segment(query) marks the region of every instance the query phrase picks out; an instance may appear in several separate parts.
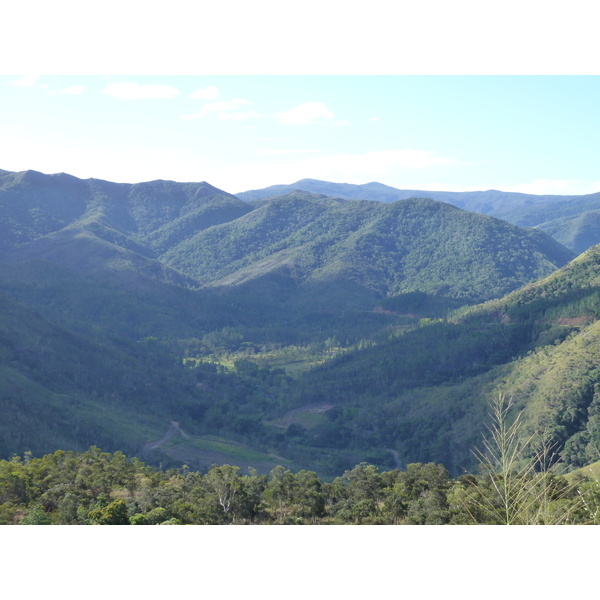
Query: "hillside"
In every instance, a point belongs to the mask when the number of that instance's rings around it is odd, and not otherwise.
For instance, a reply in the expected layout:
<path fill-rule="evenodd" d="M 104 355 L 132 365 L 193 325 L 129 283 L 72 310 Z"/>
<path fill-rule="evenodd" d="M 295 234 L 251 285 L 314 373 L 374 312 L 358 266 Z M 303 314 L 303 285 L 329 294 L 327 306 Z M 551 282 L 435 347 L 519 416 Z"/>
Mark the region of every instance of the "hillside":
<path fill-rule="evenodd" d="M 6 249 L 32 241 L 71 225 L 96 223 L 96 235 L 118 245 L 123 242 L 134 246 L 137 251 L 146 246 L 145 252 L 151 256 L 172 245 L 194 232 L 243 215 L 252 209 L 235 197 L 206 183 L 180 183 L 161 180 L 136 184 L 120 184 L 94 179 L 82 180 L 66 174 L 47 175 L 34 171 L 0 174 L 0 228 L 2 248 Z"/>
<path fill-rule="evenodd" d="M 223 289 L 243 287 L 247 293 L 272 285 L 284 302 L 313 302 L 333 310 L 368 308 L 388 296 L 417 289 L 425 292 L 463 299 L 468 302 L 500 296 L 526 282 L 550 273 L 574 256 L 549 237 L 536 230 L 523 230 L 496 219 L 463 211 L 444 203 L 423 199 L 410 199 L 389 204 L 369 201 L 351 201 L 298 192 L 271 199 L 240 219 L 202 231 L 160 257 L 165 263 L 205 284 Z"/>
<path fill-rule="evenodd" d="M 480 322 L 473 316 L 485 308 L 467 308 L 483 300 L 496 300 L 529 282 L 549 275 L 573 258 L 573 253 L 539 230 L 521 228 L 486 215 L 475 214 L 436 200 L 414 198 L 387 203 L 296 192 L 248 203 L 204 183 L 150 182 L 132 185 L 29 172 L 0 174 L 1 241 L 0 278 L 2 356 L 0 394 L 10 417 L 0 435 L 0 448 L 4 453 L 84 448 L 93 444 L 140 454 L 148 451 L 155 462 L 207 467 L 211 460 L 237 460 L 264 470 L 276 458 L 332 476 L 364 460 L 386 468 L 412 460 L 443 460 L 454 473 L 466 465 L 485 418 L 485 394 L 466 392 L 527 351 L 563 338 L 576 326 L 539 324 L 519 319 Z M 148 444 L 161 440 L 174 421 L 189 437 L 172 439 L 150 451 Z M 559 439 L 564 446 L 584 425 L 579 421 Z"/>
<path fill-rule="evenodd" d="M 184 399 L 186 394 L 175 375 L 176 367 L 166 356 L 150 352 L 142 345 L 110 344 L 72 333 L 0 294 L 0 399 L 3 417 L 0 433 L 0 447 L 4 456 L 27 449 L 36 452 L 47 452 L 59 446 L 85 450 L 92 443 L 101 443 L 106 447 L 138 450 L 146 435 L 159 431 L 168 411 L 169 390 L 177 389 Z"/>
<path fill-rule="evenodd" d="M 579 467 L 598 459 L 597 425 L 600 397 L 600 355 L 600 246 L 596 246 L 551 276 L 497 300 L 459 310 L 449 316 L 447 321 L 430 322 L 375 346 L 345 354 L 304 375 L 290 398 L 291 403 L 321 402 L 336 406 L 329 422 L 306 433 L 303 442 L 307 447 L 377 447 L 396 448 L 402 462 L 440 461 L 457 474 L 472 464 L 471 448 L 481 444 L 481 436 L 490 400 L 502 393 L 515 398 L 516 410 L 524 409 L 526 431 L 546 435 L 567 466 Z"/>
<path fill-rule="evenodd" d="M 410 198 L 427 198 L 448 203 L 463 209 L 496 217 L 522 227 L 536 227 L 546 232 L 568 248 L 579 254 L 593 245 L 600 243 L 600 228 L 598 224 L 598 217 L 600 209 L 600 193 L 579 196 L 571 195 L 536 195 L 492 190 L 468 192 L 453 192 L 398 189 L 375 182 L 361 185 L 328 182 L 310 179 L 304 179 L 289 185 L 277 185 L 258 190 L 252 190 L 235 194 L 243 200 L 255 202 L 265 198 L 300 190 L 342 198 L 372 200 L 383 202 L 393 202 Z"/>
<path fill-rule="evenodd" d="M 160 250 L 178 242 L 188 234 L 244 214 L 252 209 L 236 198 L 205 183 L 185 184 L 161 181 L 130 185 L 90 179 L 82 180 L 65 174 L 47 175 L 33 171 L 0 174 L 0 288 L 68 327 L 98 334 L 105 332 L 137 339 L 151 335 L 162 337 L 195 337 L 199 332 L 239 323 L 239 311 L 225 305 L 212 294 L 193 293 L 189 289 L 199 287 L 196 281 L 158 261 Z"/>
<path fill-rule="evenodd" d="M 233 369 L 225 370 L 212 363 L 186 364 L 164 343 L 153 337 L 132 341 L 97 334 L 92 336 L 73 332 L 0 293 L 0 402 L 3 418 L 0 428 L 0 452 L 4 457 L 29 451 L 40 455 L 61 448 L 84 450 L 95 444 L 112 451 L 120 450 L 141 456 L 152 462 L 179 465 L 184 459 L 198 466 L 209 466 L 213 460 L 240 461 L 268 470 L 276 465 L 265 444 L 270 442 L 262 424 L 280 405 L 272 401 L 268 392 L 273 389 L 283 390 L 289 382 L 282 371 L 239 364 Z M 151 443 L 169 438 L 165 435 L 174 421 L 185 430 L 184 439 L 174 439 L 167 444 Z M 227 439 L 214 438 L 215 434 L 225 435 Z"/>
<path fill-rule="evenodd" d="M 59 321 L 69 314 L 75 317 L 62 324 L 84 328 L 86 319 L 98 327 L 106 323 L 130 337 L 173 333 L 187 339 L 226 326 L 259 326 L 297 319 L 319 311 L 340 316 L 354 310 L 371 310 L 389 296 L 414 289 L 470 303 L 500 296 L 563 265 L 574 255 L 538 231 L 518 229 L 500 221 L 460 211 L 444 203 L 413 199 L 392 203 L 343 200 L 305 193 L 289 194 L 256 204 L 244 202 L 206 183 L 149 182 L 132 185 L 29 172 L 0 175 L 0 193 L 3 289 Z M 134 313 L 136 300 L 145 307 L 134 332 L 126 315 Z M 164 308 L 171 302 L 182 308 L 175 320 Z M 63 311 L 51 310 L 42 296 L 50 294 Z M 73 280 L 65 287 L 82 286 L 81 294 L 63 293 L 68 277 Z M 83 315 L 78 297 L 94 308 Z M 61 274 L 58 286 L 43 271 Z M 106 285 L 114 292 L 114 299 L 106 303 Z M 40 275 L 46 284 L 43 295 L 37 282 Z M 89 298 L 97 282 L 98 299 Z M 195 315 L 188 326 L 185 314 Z M 184 291 L 201 289 L 194 295 Z"/>

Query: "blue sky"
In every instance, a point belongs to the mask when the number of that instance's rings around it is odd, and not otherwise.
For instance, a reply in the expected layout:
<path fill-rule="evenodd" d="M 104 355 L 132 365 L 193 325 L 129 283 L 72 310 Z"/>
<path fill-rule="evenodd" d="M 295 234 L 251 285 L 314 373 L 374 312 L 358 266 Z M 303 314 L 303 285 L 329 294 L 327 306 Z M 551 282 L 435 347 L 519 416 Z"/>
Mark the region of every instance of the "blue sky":
<path fill-rule="evenodd" d="M 368 5 L 324 0 L 194 3 L 187 0 L 170 0 L 168 5 L 137 0 L 104 0 L 101 10 L 90 11 L 74 0 L 56 0 L 48 5 L 24 0 L 6 5 L 0 47 L 5 75 L 0 75 L 0 169 L 67 173 L 122 182 L 152 180 L 205 181 L 233 193 L 306 178 L 355 183 L 378 181 L 395 187 L 438 190 L 497 189 L 535 193 L 578 194 L 600 191 L 596 142 L 599 135 L 600 65 L 598 61 L 596 3 L 586 0 L 572 0 L 568 7 L 541 0 L 507 0 L 483 3 L 479 0 L 370 1 Z M 36 78 L 18 73 L 46 73 Z"/>
<path fill-rule="evenodd" d="M 600 133 L 600 76 L 100 76 L 45 76 L 0 76 L 0 168 L 17 171 L 31 168 L 47 173 L 66 172 L 82 178 L 93 177 L 123 182 L 169 179 L 180 181 L 205 181 L 232 193 L 308 178 L 360 184 L 375 181 L 401 188 L 444 190 L 496 189 L 534 193 L 578 194 L 600 191 L 597 144 Z"/>

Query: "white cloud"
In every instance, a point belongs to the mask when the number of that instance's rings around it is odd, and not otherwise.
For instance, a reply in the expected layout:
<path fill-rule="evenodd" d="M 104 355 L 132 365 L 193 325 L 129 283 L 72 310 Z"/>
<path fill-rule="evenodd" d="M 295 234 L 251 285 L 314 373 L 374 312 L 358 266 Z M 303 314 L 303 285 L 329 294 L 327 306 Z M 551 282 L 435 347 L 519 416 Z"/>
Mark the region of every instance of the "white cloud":
<path fill-rule="evenodd" d="M 63 93 L 71 95 L 79 95 L 84 93 L 84 86 L 78 85 L 80 86 L 73 86 L 66 88 L 61 91 L 61 93 Z"/>
<path fill-rule="evenodd" d="M 323 102 L 308 102 L 293 108 L 286 112 L 280 112 L 273 115 L 283 124 L 289 124 L 294 125 L 314 123 L 332 119 L 335 115 L 327 107 Z"/>
<path fill-rule="evenodd" d="M 246 105 L 251 103 L 248 100 L 237 98 L 228 102 L 222 101 L 207 104 L 203 106 L 200 112 L 190 115 L 183 115 L 179 118 L 186 120 L 202 118 L 213 112 L 222 113 L 229 110 L 233 110 L 237 108 L 241 105 Z"/>
<path fill-rule="evenodd" d="M 368 120 L 371 121 L 379 121 L 379 118 L 377 117 L 372 117 Z"/>
<path fill-rule="evenodd" d="M 113 83 L 108 85 L 102 93 L 121 99 L 129 100 L 136 99 L 159 98 L 172 98 L 179 94 L 179 90 L 170 86 L 157 84 L 140 85 L 132 82 L 126 83 Z"/>
<path fill-rule="evenodd" d="M 600 191 L 600 181 L 592 182 L 588 182 L 581 180 L 561 180 L 539 179 L 531 182 L 508 186 L 499 186 L 495 188 L 507 192 L 515 192 L 539 195 L 581 195 L 595 193 Z"/>
<path fill-rule="evenodd" d="M 214 86 L 207 86 L 206 88 L 198 90 L 189 95 L 190 98 L 197 99 L 202 99 L 209 100 L 216 99 L 219 95 L 218 89 Z"/>
<path fill-rule="evenodd" d="M 263 116 L 255 111 L 248 111 L 246 112 L 240 112 L 232 113 L 222 112 L 218 113 L 218 118 L 220 121 L 233 120 L 240 121 L 245 120 L 249 118 L 259 118 Z"/>
<path fill-rule="evenodd" d="M 15 81 L 11 81 L 9 85 L 13 85 L 21 87 L 29 87 L 34 86 L 40 75 L 25 75 L 20 79 Z"/>

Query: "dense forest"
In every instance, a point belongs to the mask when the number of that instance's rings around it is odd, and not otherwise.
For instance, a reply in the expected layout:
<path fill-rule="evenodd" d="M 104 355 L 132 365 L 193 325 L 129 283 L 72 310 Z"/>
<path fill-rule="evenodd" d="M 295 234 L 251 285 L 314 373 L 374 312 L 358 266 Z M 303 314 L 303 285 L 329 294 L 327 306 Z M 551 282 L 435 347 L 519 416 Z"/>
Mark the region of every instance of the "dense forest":
<path fill-rule="evenodd" d="M 361 185 L 338 183 L 309 179 L 304 179 L 289 185 L 276 185 L 261 189 L 237 193 L 238 197 L 247 201 L 256 201 L 278 195 L 282 195 L 297 190 L 349 199 L 375 200 L 381 202 L 394 202 L 416 197 L 427 198 L 448 203 L 468 211 L 490 215 L 522 227 L 536 227 L 547 233 L 562 244 L 577 253 L 581 253 L 596 244 L 600 243 L 600 193 L 575 196 L 561 195 L 537 195 L 494 190 L 463 192 L 453 192 L 398 189 L 375 182 Z"/>
<path fill-rule="evenodd" d="M 150 182 L 133 185 L 39 173 L 2 171 L 0 175 L 0 449 L 2 522 L 109 523 L 113 517 L 124 523 L 502 523 L 494 481 L 504 475 L 497 465 L 483 470 L 476 452 L 493 421 L 489 407 L 498 396 L 513 398 L 506 423 L 520 423 L 521 463 L 535 466 L 521 481 L 532 499 L 526 520 L 540 515 L 538 444 L 552 448 L 551 471 L 543 478 L 544 502 L 568 522 L 595 522 L 595 481 L 572 481 L 556 473 L 578 470 L 600 459 L 600 369 L 600 245 L 579 256 L 539 229 L 530 229 L 424 197 L 381 201 L 286 189 L 280 195 L 243 200 L 205 183 Z M 233 495 L 229 509 L 218 496 L 223 485 Z M 557 201 L 539 197 L 532 209 Z"/>
<path fill-rule="evenodd" d="M 409 464 L 405 470 L 380 471 L 373 465 L 362 463 L 329 482 L 321 480 L 315 472 L 302 470 L 295 473 L 281 466 L 276 467 L 267 475 L 259 475 L 252 469 L 245 475 L 239 467 L 228 465 L 214 466 L 204 473 L 186 467 L 164 471 L 148 466 L 135 458 L 129 460 L 120 452 L 111 455 L 93 447 L 83 454 L 59 451 L 36 459 L 29 454 L 0 462 L 0 524 L 40 525 L 49 524 L 119 525 L 244 524 L 314 525 L 319 524 L 421 525 L 474 524 L 598 524 L 600 520 L 600 488 L 597 481 L 580 474 L 570 480 L 551 474 L 522 474 L 520 479 L 509 480 L 509 492 L 504 494 L 504 480 L 497 474 L 465 475 L 453 480 L 442 464 Z"/>

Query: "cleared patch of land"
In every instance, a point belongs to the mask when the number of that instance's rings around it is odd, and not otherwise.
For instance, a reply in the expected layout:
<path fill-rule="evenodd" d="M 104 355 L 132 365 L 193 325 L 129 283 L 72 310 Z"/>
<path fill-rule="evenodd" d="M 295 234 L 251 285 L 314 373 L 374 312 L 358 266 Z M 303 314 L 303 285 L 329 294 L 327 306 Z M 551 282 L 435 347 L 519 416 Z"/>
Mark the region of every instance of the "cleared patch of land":
<path fill-rule="evenodd" d="M 316 426 L 326 421 L 325 413 L 333 407 L 333 405 L 325 404 L 308 404 L 299 408 L 289 411 L 281 418 L 268 422 L 267 424 L 282 428 L 286 428 L 293 424 L 299 425 L 308 429 Z"/>
<path fill-rule="evenodd" d="M 227 464 L 240 467 L 243 471 L 253 467 L 259 474 L 268 474 L 270 470 L 279 465 L 289 468 L 293 465 L 290 461 L 272 454 L 261 452 L 244 445 L 214 436 L 191 437 L 183 442 L 181 437 L 173 437 L 166 441 L 160 448 L 163 453 L 169 457 L 188 464 L 192 467 L 200 469 L 208 468 L 215 464 Z"/>

